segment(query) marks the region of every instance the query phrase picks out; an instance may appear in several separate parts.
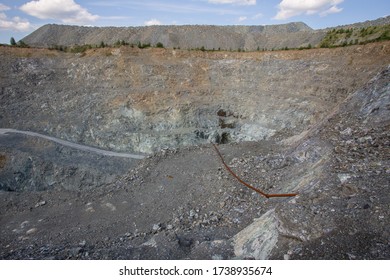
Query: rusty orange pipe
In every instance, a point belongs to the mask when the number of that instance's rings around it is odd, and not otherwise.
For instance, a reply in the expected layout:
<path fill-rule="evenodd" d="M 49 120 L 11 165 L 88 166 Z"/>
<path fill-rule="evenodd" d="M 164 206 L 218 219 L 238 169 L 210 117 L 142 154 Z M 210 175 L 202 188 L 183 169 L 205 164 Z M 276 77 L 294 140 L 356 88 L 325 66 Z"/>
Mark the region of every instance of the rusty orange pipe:
<path fill-rule="evenodd" d="M 233 177 L 234 177 L 242 184 L 258 193 L 263 196 L 267 198 L 278 197 L 293 197 L 297 195 L 297 193 L 285 194 L 268 194 L 256 188 L 245 182 L 235 174 L 225 162 L 220 152 L 217 147 L 213 142 L 212 144 L 216 151 L 222 162 L 225 167 Z"/>

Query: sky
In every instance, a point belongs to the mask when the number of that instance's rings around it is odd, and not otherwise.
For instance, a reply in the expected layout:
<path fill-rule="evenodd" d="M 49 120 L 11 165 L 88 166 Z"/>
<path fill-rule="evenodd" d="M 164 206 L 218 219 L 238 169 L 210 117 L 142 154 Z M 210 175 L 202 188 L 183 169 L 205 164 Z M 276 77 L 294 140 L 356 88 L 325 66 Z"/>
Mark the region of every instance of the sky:
<path fill-rule="evenodd" d="M 150 0 L 113 0 L 107 1 L 95 0 L 0 0 L 0 43 L 9 43 L 12 36 L 18 41 L 38 28 L 48 23 L 89 26 L 137 26 L 160 25 L 186 25 L 190 24 L 209 25 L 259 25 L 280 24 L 301 21 L 316 29 L 375 19 L 390 15 L 390 0 L 384 0 L 234 0 L 168 0 L 164 1 Z"/>

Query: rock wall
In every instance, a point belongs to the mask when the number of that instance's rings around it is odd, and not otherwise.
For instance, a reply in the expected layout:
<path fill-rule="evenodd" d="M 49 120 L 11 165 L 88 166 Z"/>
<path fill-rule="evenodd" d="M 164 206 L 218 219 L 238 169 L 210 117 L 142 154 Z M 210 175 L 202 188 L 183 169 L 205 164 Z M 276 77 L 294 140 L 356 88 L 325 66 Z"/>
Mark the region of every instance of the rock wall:
<path fill-rule="evenodd" d="M 0 127 L 34 131 L 71 141 L 118 151 L 151 153 L 161 149 L 215 142 L 222 143 L 271 139 L 280 140 L 302 133 L 327 114 L 350 93 L 354 91 L 388 63 L 389 42 L 336 49 L 250 53 L 210 52 L 197 52 L 157 49 L 140 50 L 129 48 L 92 50 L 84 54 L 68 54 L 55 51 L 2 48 L 0 52 L 1 64 Z"/>

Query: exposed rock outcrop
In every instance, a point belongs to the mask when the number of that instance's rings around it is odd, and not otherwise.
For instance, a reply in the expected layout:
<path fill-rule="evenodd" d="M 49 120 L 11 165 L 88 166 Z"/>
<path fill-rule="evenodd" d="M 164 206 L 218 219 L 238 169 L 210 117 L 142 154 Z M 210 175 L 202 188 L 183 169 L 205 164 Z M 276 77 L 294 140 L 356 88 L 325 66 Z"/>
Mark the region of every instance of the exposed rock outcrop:
<path fill-rule="evenodd" d="M 336 258 L 345 259 L 386 259 L 390 256 L 389 243 L 389 228 L 388 207 L 382 207 L 390 202 L 390 197 L 388 193 L 390 168 L 389 155 L 389 144 L 390 66 L 374 78 L 363 88 L 347 98 L 335 113 L 327 118 L 327 122 L 310 132 L 310 136 L 286 156 L 309 155 L 302 162 L 309 160 L 314 164 L 299 175 L 295 172 L 292 178 L 300 194 L 286 204 L 279 204 L 273 209 L 264 214 L 252 224 L 235 236 L 235 254 L 241 258 L 261 258 L 332 259 Z M 313 161 L 313 153 L 307 150 L 314 147 L 323 151 L 319 152 L 320 158 L 317 162 Z M 288 186 L 291 182 L 288 178 L 283 183 Z"/>
<path fill-rule="evenodd" d="M 55 51 L 1 48 L 1 64 L 0 127 L 34 131 L 77 143 L 123 152 L 150 153 L 166 148 L 203 144 L 211 141 L 221 143 L 275 139 L 281 140 L 301 133 L 326 115 L 350 93 L 362 86 L 371 76 L 388 63 L 389 43 L 385 42 L 363 46 L 354 46 L 343 49 L 316 49 L 304 51 L 239 53 L 223 52 L 191 52 L 182 50 L 150 49 L 139 50 L 128 47 L 90 50 L 84 55 L 59 52 Z"/>

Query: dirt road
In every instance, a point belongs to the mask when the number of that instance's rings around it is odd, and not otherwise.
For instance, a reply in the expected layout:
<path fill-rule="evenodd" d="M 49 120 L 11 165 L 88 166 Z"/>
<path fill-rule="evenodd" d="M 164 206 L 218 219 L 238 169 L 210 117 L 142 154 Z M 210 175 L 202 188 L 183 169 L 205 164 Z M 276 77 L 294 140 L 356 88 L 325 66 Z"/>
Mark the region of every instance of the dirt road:
<path fill-rule="evenodd" d="M 97 148 L 83 145 L 71 142 L 53 137 L 29 131 L 22 131 L 14 129 L 4 128 L 0 128 L 0 135 L 4 134 L 13 133 L 28 135 L 30 136 L 43 138 L 60 144 L 66 146 L 80 150 L 85 151 L 91 152 L 106 156 L 118 157 L 138 159 L 142 159 L 146 157 L 143 155 L 139 155 L 126 153 L 122 153 L 104 150 Z"/>

